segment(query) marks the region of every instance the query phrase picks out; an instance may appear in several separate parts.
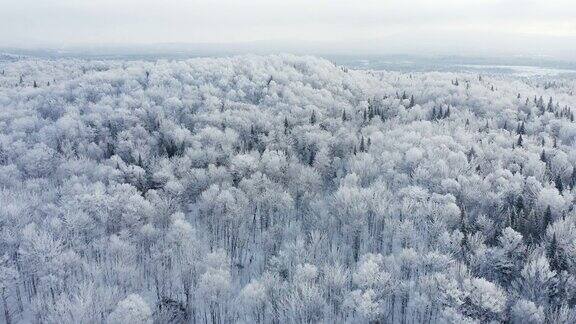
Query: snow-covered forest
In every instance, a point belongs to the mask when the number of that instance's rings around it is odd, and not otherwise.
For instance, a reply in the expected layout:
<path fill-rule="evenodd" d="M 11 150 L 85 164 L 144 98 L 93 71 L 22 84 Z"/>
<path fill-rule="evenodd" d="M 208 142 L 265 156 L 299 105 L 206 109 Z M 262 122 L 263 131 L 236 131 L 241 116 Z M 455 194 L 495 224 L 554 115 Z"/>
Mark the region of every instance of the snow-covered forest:
<path fill-rule="evenodd" d="M 576 323 L 576 123 L 576 78 L 567 76 L 529 77 L 496 74 L 371 72 L 348 69 L 319 58 L 288 56 L 242 56 L 171 61 L 108 61 L 3 57 L 0 63 L 0 267 L 1 320 L 6 323 L 470 323 L 500 322 L 523 323 Z"/>

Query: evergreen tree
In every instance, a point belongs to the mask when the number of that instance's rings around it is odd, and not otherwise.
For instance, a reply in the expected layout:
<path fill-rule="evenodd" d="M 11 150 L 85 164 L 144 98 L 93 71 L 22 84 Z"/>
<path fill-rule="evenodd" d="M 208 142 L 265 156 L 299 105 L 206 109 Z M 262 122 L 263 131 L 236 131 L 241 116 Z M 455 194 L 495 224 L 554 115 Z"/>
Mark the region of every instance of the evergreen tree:
<path fill-rule="evenodd" d="M 542 150 L 541 154 L 540 155 L 540 160 L 545 163 L 547 164 L 547 159 L 546 155 L 545 150 Z"/>
<path fill-rule="evenodd" d="M 518 134 L 524 135 L 525 133 L 525 125 L 523 121 L 522 123 L 518 125 L 517 131 L 517 135 Z"/>
<path fill-rule="evenodd" d="M 461 258 L 464 263 L 468 266 L 470 263 L 471 251 L 472 251 L 469 240 L 469 230 L 467 221 L 467 216 L 464 208 L 462 204 L 460 204 L 460 230 L 463 236 L 461 243 Z"/>
<path fill-rule="evenodd" d="M 555 179 L 555 186 L 557 190 L 561 193 L 562 193 L 564 189 L 562 181 L 560 177 L 560 175 L 557 175 Z"/>
<path fill-rule="evenodd" d="M 537 103 L 537 106 L 543 110 L 545 109 L 543 100 L 542 96 L 540 96 Z"/>
<path fill-rule="evenodd" d="M 524 205 L 524 201 L 522 196 L 518 196 L 517 200 L 516 198 L 515 210 L 516 208 L 516 213 L 519 215 L 523 212 L 525 207 Z"/>
<path fill-rule="evenodd" d="M 549 225 L 553 222 L 551 209 L 550 205 L 548 205 L 545 212 L 543 220 L 543 229 L 541 230 L 545 231 L 548 226 Z"/>
<path fill-rule="evenodd" d="M 368 110 L 368 116 L 369 120 L 373 120 L 372 119 L 374 116 L 374 109 L 370 106 Z"/>
<path fill-rule="evenodd" d="M 315 158 L 315 152 L 314 150 L 310 150 L 309 158 L 308 162 L 309 166 L 313 166 Z"/>
<path fill-rule="evenodd" d="M 550 97 L 547 105 L 547 110 L 548 112 L 552 112 L 553 110 L 553 101 L 552 97 Z"/>
<path fill-rule="evenodd" d="M 520 134 L 518 139 L 517 141 L 517 145 L 521 147 L 523 146 L 523 139 L 521 134 Z"/>
<path fill-rule="evenodd" d="M 556 233 L 554 233 L 552 240 L 548 246 L 546 250 L 546 255 L 548 259 L 550 267 L 558 274 L 568 270 L 568 261 L 565 254 L 564 250 L 560 247 L 556 237 Z"/>
<path fill-rule="evenodd" d="M 313 110 L 310 118 L 310 124 L 314 125 L 316 122 L 316 117 L 315 110 Z"/>
<path fill-rule="evenodd" d="M 289 123 L 287 117 L 285 117 L 284 120 L 284 134 L 288 134 L 289 130 Z"/>
<path fill-rule="evenodd" d="M 473 147 L 467 152 L 467 158 L 469 163 L 472 159 L 472 158 L 476 156 L 476 153 Z"/>

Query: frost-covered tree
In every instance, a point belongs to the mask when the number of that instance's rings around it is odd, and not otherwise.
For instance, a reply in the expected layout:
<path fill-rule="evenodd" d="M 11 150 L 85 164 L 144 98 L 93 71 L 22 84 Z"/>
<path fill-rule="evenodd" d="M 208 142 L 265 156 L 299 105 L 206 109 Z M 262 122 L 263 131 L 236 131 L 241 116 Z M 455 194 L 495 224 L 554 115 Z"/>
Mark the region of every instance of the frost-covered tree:
<path fill-rule="evenodd" d="M 479 75 L 462 72 L 410 73 L 348 69 L 319 58 L 279 55 L 159 61 L 0 58 L 0 255 L 0 284 L 2 321 L 51 323 L 134 322 L 244 323 L 339 322 L 434 323 L 459 322 L 574 323 L 576 292 L 576 215 L 574 191 L 576 180 L 576 130 L 573 121 L 575 79 L 571 75 L 527 77 L 494 73 Z"/>
<path fill-rule="evenodd" d="M 152 323 L 152 313 L 146 302 L 138 294 L 130 294 L 124 299 L 120 301 L 115 309 L 110 314 L 107 319 L 107 322 L 116 324 L 123 323 L 138 323 L 147 324 Z"/>

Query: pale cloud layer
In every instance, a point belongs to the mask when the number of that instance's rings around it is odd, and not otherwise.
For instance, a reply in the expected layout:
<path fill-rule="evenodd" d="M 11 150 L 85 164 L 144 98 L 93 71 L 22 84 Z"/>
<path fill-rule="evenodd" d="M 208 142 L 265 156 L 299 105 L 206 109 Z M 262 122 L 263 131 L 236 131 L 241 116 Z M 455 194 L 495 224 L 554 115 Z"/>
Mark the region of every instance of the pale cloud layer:
<path fill-rule="evenodd" d="M 260 41 L 321 42 L 339 48 L 352 43 L 364 50 L 371 49 L 375 52 L 388 48 L 409 51 L 430 50 L 444 52 L 481 49 L 493 50 L 510 45 L 511 52 L 541 53 L 546 54 L 558 53 L 569 57 L 576 47 L 570 42 L 576 40 L 576 5 L 573 0 L 534 1 L 530 0 L 379 0 L 348 1 L 330 0 L 197 0 L 187 1 L 165 0 L 0 0 L 0 44 L 21 46 L 46 44 L 59 45 L 84 44 L 184 43 L 230 43 Z M 381 42 L 395 41 L 388 47 Z M 520 43 L 533 40 L 533 44 L 511 44 Z"/>

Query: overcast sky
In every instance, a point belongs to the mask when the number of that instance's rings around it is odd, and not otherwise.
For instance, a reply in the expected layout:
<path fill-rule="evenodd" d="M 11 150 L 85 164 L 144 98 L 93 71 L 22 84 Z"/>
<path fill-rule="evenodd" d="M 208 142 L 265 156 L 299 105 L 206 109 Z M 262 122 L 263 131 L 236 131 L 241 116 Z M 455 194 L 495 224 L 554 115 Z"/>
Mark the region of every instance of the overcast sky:
<path fill-rule="evenodd" d="M 117 44 L 188 43 L 236 43 L 270 41 L 281 44 L 305 44 L 310 47 L 343 52 L 404 52 L 408 54 L 426 51 L 446 54 L 479 53 L 489 52 L 511 54 L 537 54 L 576 58 L 576 0 L 359 0 L 351 1 L 329 0 L 192 0 L 185 1 L 169 0 L 0 0 L 0 45 L 19 46 L 47 46 Z"/>

